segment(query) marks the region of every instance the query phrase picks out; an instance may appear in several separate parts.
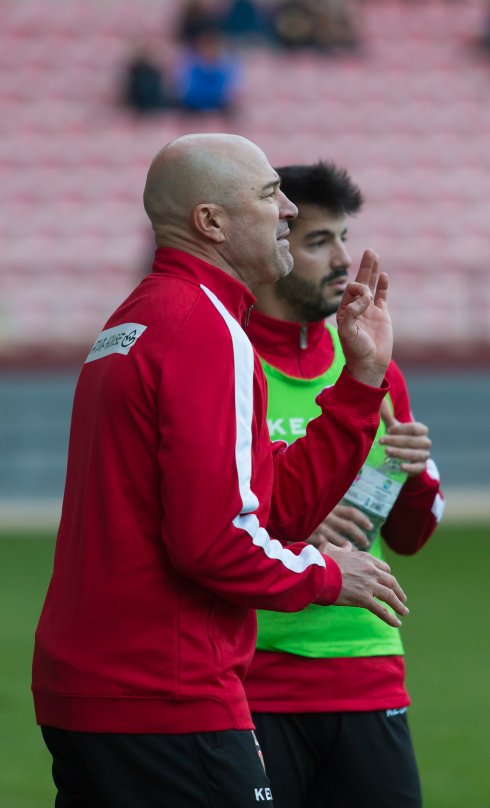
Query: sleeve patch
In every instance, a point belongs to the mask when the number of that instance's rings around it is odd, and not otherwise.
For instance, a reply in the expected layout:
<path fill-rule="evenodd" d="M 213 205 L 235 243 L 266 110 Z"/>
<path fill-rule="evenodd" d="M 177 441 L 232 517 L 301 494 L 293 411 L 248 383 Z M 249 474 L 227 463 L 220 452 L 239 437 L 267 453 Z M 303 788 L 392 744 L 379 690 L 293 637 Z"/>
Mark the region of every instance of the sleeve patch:
<path fill-rule="evenodd" d="M 136 342 L 146 329 L 147 326 L 136 323 L 126 323 L 104 330 L 97 338 L 88 355 L 85 361 L 87 363 L 103 358 L 111 354 L 115 353 L 127 355 Z"/>

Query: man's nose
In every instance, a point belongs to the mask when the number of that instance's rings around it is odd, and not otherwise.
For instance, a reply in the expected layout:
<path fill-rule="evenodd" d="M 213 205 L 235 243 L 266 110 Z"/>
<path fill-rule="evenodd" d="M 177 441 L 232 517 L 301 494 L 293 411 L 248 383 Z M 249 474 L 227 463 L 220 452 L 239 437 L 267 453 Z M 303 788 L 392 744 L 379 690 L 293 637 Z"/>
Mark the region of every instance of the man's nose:
<path fill-rule="evenodd" d="M 298 209 L 296 205 L 281 191 L 279 191 L 280 195 L 280 218 L 285 219 L 293 219 L 297 217 L 298 213 Z"/>
<path fill-rule="evenodd" d="M 331 262 L 332 266 L 337 267 L 344 267 L 347 269 L 351 266 L 352 260 L 347 250 L 346 245 L 341 241 L 337 241 L 331 255 Z"/>

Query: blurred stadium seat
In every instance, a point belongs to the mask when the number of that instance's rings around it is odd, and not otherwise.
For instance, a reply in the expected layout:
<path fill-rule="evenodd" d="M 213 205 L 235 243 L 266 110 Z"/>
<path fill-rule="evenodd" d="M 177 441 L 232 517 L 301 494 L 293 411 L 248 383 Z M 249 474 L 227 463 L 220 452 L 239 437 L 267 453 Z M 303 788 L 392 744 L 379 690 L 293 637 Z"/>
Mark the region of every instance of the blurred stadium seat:
<path fill-rule="evenodd" d="M 0 151 L 2 220 L 0 224 L 0 359 L 18 361 L 31 357 L 73 356 L 91 342 L 108 313 L 132 287 L 148 263 L 152 240 L 140 200 L 151 156 L 168 140 L 187 131 L 235 130 L 258 142 L 275 164 L 330 158 L 347 166 L 366 194 L 366 210 L 352 226 L 351 251 L 357 261 L 364 246 L 375 246 L 392 281 L 391 301 L 399 352 L 420 358 L 443 353 L 472 356 L 476 347 L 488 358 L 490 351 L 490 297 L 488 278 L 490 259 L 490 106 L 487 99 L 490 64 L 471 47 L 483 22 L 478 0 L 456 3 L 428 0 L 425 4 L 375 0 L 362 5 L 363 53 L 334 59 L 311 53 L 286 54 L 257 48 L 244 53 L 246 79 L 241 110 L 232 121 L 218 116 L 195 118 L 170 110 L 154 118 L 139 120 L 119 105 L 121 71 L 136 39 L 149 35 L 161 41 L 162 56 L 174 53 L 173 21 L 178 11 L 177 0 L 118 0 L 110 3 L 82 0 L 4 0 L 0 7 L 1 48 L 0 53 Z"/>

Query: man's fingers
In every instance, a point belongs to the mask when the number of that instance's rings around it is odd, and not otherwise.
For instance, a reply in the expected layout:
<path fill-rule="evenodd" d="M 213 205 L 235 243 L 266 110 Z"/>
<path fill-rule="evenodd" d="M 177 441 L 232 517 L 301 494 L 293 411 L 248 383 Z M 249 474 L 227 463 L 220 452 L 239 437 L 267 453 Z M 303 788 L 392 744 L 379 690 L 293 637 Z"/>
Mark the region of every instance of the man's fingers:
<path fill-rule="evenodd" d="M 364 251 L 358 273 L 355 279 L 356 282 L 366 284 L 369 288 L 373 296 L 375 305 L 381 306 L 386 305 L 388 288 L 388 277 L 386 273 L 380 272 L 379 265 L 379 257 L 377 253 L 370 249 Z"/>
<path fill-rule="evenodd" d="M 366 608 L 386 623 L 395 628 L 399 628 L 401 625 L 401 621 L 396 615 L 381 604 L 380 602 L 373 598 L 370 604 L 366 604 Z"/>
<path fill-rule="evenodd" d="M 368 285 L 374 298 L 376 294 L 380 276 L 379 265 L 379 257 L 377 253 L 374 253 L 374 257 L 372 263 L 371 275 L 368 281 Z"/>
<path fill-rule="evenodd" d="M 323 552 L 326 544 L 330 543 L 338 547 L 343 547 L 349 544 L 348 539 L 343 536 L 330 526 L 322 524 L 308 540 L 309 543 L 314 545 Z"/>
<path fill-rule="evenodd" d="M 364 283 L 350 281 L 346 286 L 336 317 L 339 329 L 345 329 L 346 327 L 357 332 L 356 321 L 369 307 L 372 303 L 373 297 L 368 285 Z"/>
<path fill-rule="evenodd" d="M 400 463 L 400 469 L 406 473 L 410 476 L 416 476 L 422 473 L 426 468 L 426 462 L 420 463 Z"/>
<path fill-rule="evenodd" d="M 394 423 L 389 425 L 390 435 L 427 436 L 429 431 L 427 426 L 419 422 L 402 422 L 394 421 Z"/>
<path fill-rule="evenodd" d="M 377 279 L 377 283 L 374 294 L 374 304 L 379 307 L 381 307 L 387 304 L 388 292 L 388 284 L 389 286 L 388 276 L 385 272 L 381 272 Z"/>
<path fill-rule="evenodd" d="M 426 449 L 430 449 L 432 445 L 432 441 L 425 435 L 409 435 L 405 434 L 401 435 L 391 433 L 384 436 L 380 441 L 381 444 L 392 449 L 401 448 Z"/>
<path fill-rule="evenodd" d="M 327 517 L 327 521 L 335 520 L 335 524 L 342 524 L 341 520 L 344 521 L 350 521 L 359 526 L 362 530 L 366 531 L 372 529 L 373 525 L 365 513 L 354 506 L 342 504 L 343 505 L 337 505 L 332 513 Z"/>
<path fill-rule="evenodd" d="M 428 435 L 428 428 L 425 424 L 418 422 L 399 423 L 394 419 L 390 424 L 389 419 L 385 420 L 386 409 L 384 399 L 380 412 L 387 427 L 387 433 L 378 440 L 385 448 L 387 456 L 395 458 L 401 461 L 400 468 L 412 477 L 424 471 L 426 462 L 430 457 L 432 442 Z"/>
<path fill-rule="evenodd" d="M 379 585 L 373 594 L 378 599 L 389 605 L 391 608 L 401 616 L 405 616 L 410 612 L 404 602 L 397 597 L 395 593 L 391 588 Z"/>
<path fill-rule="evenodd" d="M 391 448 L 386 450 L 387 456 L 394 458 L 400 461 L 400 469 L 411 476 L 419 474 L 425 470 L 427 462 L 430 458 L 430 453 L 429 449 L 416 450 L 412 449 Z"/>
<path fill-rule="evenodd" d="M 380 416 L 384 423 L 387 430 L 394 426 L 398 423 L 395 418 L 385 396 L 381 404 L 380 411 Z"/>
<path fill-rule="evenodd" d="M 344 299 L 348 300 L 349 297 L 354 301 L 363 296 L 367 296 L 372 301 L 372 293 L 367 283 L 361 283 L 357 281 L 349 281 L 346 286 L 344 293 Z"/>
<path fill-rule="evenodd" d="M 338 528 L 344 536 L 346 536 L 348 540 L 354 541 L 359 547 L 369 547 L 369 541 L 361 528 L 360 528 L 353 522 L 345 520 L 339 520 L 339 524 Z"/>
<path fill-rule="evenodd" d="M 373 272 L 375 273 L 376 279 L 379 269 L 379 258 L 375 251 L 370 249 L 366 249 L 363 254 L 358 272 L 355 279 L 357 282 L 371 286 Z M 376 284 L 374 286 L 375 289 Z"/>
<path fill-rule="evenodd" d="M 405 448 L 393 448 L 391 447 L 386 449 L 387 456 L 395 457 L 403 461 L 410 462 L 424 462 L 428 460 L 430 456 L 429 448 L 425 449 Z"/>
<path fill-rule="evenodd" d="M 396 423 L 389 427 L 387 432 L 380 440 L 384 445 L 426 447 L 430 447 L 432 443 L 427 432 L 418 431 L 408 428 L 409 424 L 405 424 Z"/>
<path fill-rule="evenodd" d="M 378 579 L 379 583 L 385 590 L 393 592 L 397 600 L 404 604 L 407 600 L 407 597 L 397 580 L 394 576 L 387 574 L 381 574 Z M 378 598 L 379 596 L 376 591 L 375 593 Z"/>
<path fill-rule="evenodd" d="M 347 541 L 355 542 L 356 545 L 363 548 L 369 547 L 369 542 L 366 536 L 366 531 L 372 528 L 372 524 L 366 516 L 356 508 L 352 506 L 338 505 L 326 518 L 320 527 L 326 536 L 327 535 L 330 541 L 340 546 Z"/>
<path fill-rule="evenodd" d="M 391 574 L 389 564 L 357 550 L 353 550 L 350 556 L 341 557 L 344 551 L 338 548 L 333 548 L 329 554 L 339 563 L 342 574 L 342 589 L 337 600 L 338 605 L 363 607 L 371 611 L 390 625 L 395 626 L 401 625 L 399 619 L 391 615 L 388 611 L 379 601 L 383 601 L 399 615 L 404 616 L 409 613 L 405 604 L 406 596 L 395 577 Z"/>
<path fill-rule="evenodd" d="M 375 566 L 380 570 L 384 572 L 390 573 L 391 569 L 388 563 L 385 561 L 381 559 L 371 556 L 372 561 L 374 565 Z"/>
<path fill-rule="evenodd" d="M 406 424 L 396 423 L 394 426 L 390 426 L 386 434 L 378 441 L 385 447 L 387 455 L 410 461 L 424 460 L 428 459 L 432 445 L 432 442 L 428 435 L 428 430 L 424 425 L 418 424 Z"/>
<path fill-rule="evenodd" d="M 328 541 L 338 547 L 344 547 L 351 543 L 350 542 L 349 539 L 342 535 L 332 530 L 329 535 Z"/>

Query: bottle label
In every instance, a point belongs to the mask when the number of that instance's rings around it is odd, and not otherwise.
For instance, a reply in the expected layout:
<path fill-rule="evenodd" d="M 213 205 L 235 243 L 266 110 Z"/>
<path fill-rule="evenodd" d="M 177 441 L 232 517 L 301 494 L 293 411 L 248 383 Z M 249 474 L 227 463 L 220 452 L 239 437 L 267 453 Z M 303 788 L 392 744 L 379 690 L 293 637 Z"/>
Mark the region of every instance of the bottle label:
<path fill-rule="evenodd" d="M 383 521 L 387 518 L 404 483 L 391 479 L 379 470 L 374 469 L 366 465 L 361 470 L 357 477 L 343 498 L 359 508 L 374 516 L 382 517 Z"/>

